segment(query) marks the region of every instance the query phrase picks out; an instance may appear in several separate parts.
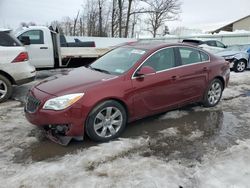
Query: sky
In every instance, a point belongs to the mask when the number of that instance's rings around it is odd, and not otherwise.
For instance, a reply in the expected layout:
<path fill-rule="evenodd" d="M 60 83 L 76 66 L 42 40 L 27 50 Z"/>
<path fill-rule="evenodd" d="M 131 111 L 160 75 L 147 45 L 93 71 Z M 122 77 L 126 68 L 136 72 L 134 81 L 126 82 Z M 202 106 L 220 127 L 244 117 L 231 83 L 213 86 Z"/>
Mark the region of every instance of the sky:
<path fill-rule="evenodd" d="M 174 21 L 166 23 L 170 29 L 180 26 L 191 28 L 196 28 L 204 30 L 215 29 L 226 24 L 241 18 L 250 14 L 250 0 L 230 0 L 232 1 L 224 0 L 181 0 L 182 4 L 182 12 L 179 21 Z M 40 1 L 30 0 L 0 0 L 0 27 L 6 27 L 17 28 L 21 22 L 33 22 L 44 25 L 52 21 L 56 20 L 60 20 L 64 17 L 68 16 L 72 17 L 76 16 L 78 10 L 82 10 L 82 4 L 84 4 L 84 0 L 44 0 Z"/>

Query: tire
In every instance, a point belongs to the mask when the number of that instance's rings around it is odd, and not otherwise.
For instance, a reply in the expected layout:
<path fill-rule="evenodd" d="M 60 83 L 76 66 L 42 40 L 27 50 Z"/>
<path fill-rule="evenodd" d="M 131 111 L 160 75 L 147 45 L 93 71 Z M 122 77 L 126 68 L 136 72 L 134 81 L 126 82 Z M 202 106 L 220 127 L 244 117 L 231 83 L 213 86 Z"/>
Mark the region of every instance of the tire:
<path fill-rule="evenodd" d="M 5 77 L 1 75 L 0 76 L 0 103 L 6 101 L 8 99 L 9 99 L 12 94 L 13 89 L 12 86 L 11 82 Z"/>
<path fill-rule="evenodd" d="M 85 125 L 85 129 L 87 134 L 90 138 L 91 140 L 99 142 L 106 142 L 118 137 L 123 131 L 126 125 L 127 121 L 127 114 L 125 109 L 120 103 L 113 100 L 108 100 L 96 106 L 91 112 L 88 117 Z"/>
<path fill-rule="evenodd" d="M 219 102 L 221 98 L 223 90 L 223 86 L 222 82 L 218 79 L 214 79 L 209 86 L 206 91 L 204 95 L 204 99 L 203 104 L 205 107 L 212 107 L 216 106 Z"/>
<path fill-rule="evenodd" d="M 245 70 L 247 65 L 246 66 L 246 62 L 242 60 L 239 60 L 234 63 L 234 67 L 233 68 L 235 72 L 243 72 Z"/>

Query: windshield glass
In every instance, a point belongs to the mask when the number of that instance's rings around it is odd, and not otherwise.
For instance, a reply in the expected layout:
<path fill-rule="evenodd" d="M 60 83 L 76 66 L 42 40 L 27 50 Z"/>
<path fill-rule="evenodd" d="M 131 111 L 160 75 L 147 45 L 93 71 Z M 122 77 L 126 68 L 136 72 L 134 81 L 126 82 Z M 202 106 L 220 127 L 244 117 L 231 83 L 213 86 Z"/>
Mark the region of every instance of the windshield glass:
<path fill-rule="evenodd" d="M 231 45 L 233 46 L 229 46 L 224 50 L 226 51 L 230 51 L 228 50 L 233 51 L 241 51 L 241 47 L 238 45 Z"/>
<path fill-rule="evenodd" d="M 228 47 L 227 50 L 228 52 L 228 50 L 235 51 L 244 51 L 245 52 L 250 49 L 250 45 L 246 44 L 248 45 L 233 45 Z"/>
<path fill-rule="evenodd" d="M 247 52 L 245 51 L 249 51 L 250 47 L 250 45 L 242 45 L 241 50 Z"/>
<path fill-rule="evenodd" d="M 103 56 L 97 60 L 92 64 L 91 64 L 90 68 L 107 73 L 118 75 L 120 75 L 127 71 L 147 52 L 145 50 L 130 48 L 121 47 L 116 49 L 115 49 Z"/>

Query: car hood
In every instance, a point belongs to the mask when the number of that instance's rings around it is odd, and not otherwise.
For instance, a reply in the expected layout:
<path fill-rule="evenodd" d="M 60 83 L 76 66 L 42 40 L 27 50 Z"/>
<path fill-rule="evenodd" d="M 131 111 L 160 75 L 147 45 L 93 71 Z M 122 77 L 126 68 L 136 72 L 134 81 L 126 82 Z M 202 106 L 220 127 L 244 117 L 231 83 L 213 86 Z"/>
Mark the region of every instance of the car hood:
<path fill-rule="evenodd" d="M 90 87 L 95 84 L 102 83 L 111 79 L 113 79 L 117 77 L 118 76 L 103 73 L 96 71 L 83 67 L 81 67 L 68 72 L 66 72 L 53 76 L 50 77 L 42 81 L 38 84 L 35 87 L 35 88 L 47 93 L 55 96 L 59 96 L 73 93 L 84 92 L 89 87 Z"/>
<path fill-rule="evenodd" d="M 228 56 L 232 56 L 239 53 L 243 53 L 240 51 L 224 51 L 220 52 L 216 53 L 218 54 L 215 54 L 223 57 Z"/>

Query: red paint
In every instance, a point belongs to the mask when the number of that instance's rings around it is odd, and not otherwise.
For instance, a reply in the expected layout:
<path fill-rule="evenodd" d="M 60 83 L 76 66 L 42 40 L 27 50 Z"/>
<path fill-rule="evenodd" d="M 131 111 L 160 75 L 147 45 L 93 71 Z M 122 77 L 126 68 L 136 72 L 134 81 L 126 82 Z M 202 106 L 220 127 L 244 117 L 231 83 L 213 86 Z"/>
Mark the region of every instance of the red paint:
<path fill-rule="evenodd" d="M 128 71 L 122 75 L 118 76 L 98 72 L 84 67 L 73 70 L 67 74 L 51 77 L 42 82 L 31 89 L 30 94 L 42 102 L 35 113 L 25 113 L 27 119 L 32 123 L 38 126 L 44 126 L 50 124 L 69 124 L 71 129 L 67 133 L 68 136 L 78 136 L 84 134 L 84 125 L 90 111 L 100 102 L 110 99 L 118 100 L 125 105 L 128 112 L 129 122 L 141 118 L 185 105 L 189 103 L 202 101 L 204 93 L 211 81 L 216 77 L 220 77 L 224 82 L 226 87 L 229 79 L 229 65 L 221 58 L 209 54 L 210 58 L 209 62 L 185 66 L 181 66 L 165 71 L 154 73 L 153 69 L 147 69 L 151 74 L 144 77 L 133 78 L 133 74 L 147 57 L 154 52 L 164 47 L 179 46 L 190 46 L 183 44 L 171 44 L 149 45 L 145 46 L 132 43 L 128 47 L 143 48 L 148 50 L 146 54 Z M 64 110 L 59 111 L 47 110 L 42 109 L 43 105 L 48 99 L 63 95 L 82 92 L 86 93 L 82 98 L 71 106 Z"/>

